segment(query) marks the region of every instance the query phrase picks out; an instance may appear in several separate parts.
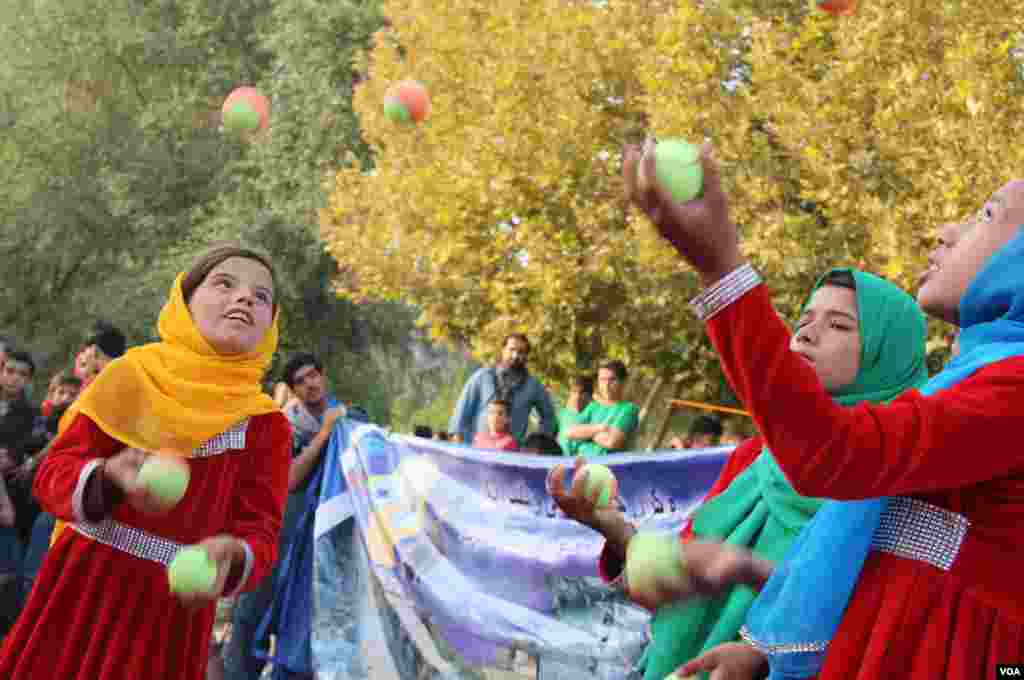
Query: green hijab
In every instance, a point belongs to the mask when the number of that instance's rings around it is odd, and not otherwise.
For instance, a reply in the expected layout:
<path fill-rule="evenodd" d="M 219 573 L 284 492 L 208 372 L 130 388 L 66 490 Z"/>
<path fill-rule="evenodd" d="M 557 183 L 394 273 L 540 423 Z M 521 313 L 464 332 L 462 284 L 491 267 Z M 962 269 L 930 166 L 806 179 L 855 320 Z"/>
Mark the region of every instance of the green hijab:
<path fill-rule="evenodd" d="M 855 282 L 861 344 L 859 370 L 854 382 L 832 395 L 837 402 L 847 407 L 861 402 L 886 403 L 905 391 L 922 385 L 928 378 L 925 360 L 926 321 L 914 299 L 900 288 L 876 276 L 852 268 L 833 269 L 818 280 L 810 295 L 823 285 L 838 285 L 825 280 L 835 272 L 848 272 Z M 749 548 L 761 558 L 778 561 L 823 501 L 797 495 L 767 448 L 719 495 L 702 504 L 693 516 L 693 532 L 699 538 L 714 539 Z M 645 667 L 644 680 L 661 680 L 679 666 L 717 645 L 739 639 L 738 632 L 757 593 L 748 587 L 737 587 L 724 597 L 663 606 L 652 619 L 652 640 L 640 661 Z"/>

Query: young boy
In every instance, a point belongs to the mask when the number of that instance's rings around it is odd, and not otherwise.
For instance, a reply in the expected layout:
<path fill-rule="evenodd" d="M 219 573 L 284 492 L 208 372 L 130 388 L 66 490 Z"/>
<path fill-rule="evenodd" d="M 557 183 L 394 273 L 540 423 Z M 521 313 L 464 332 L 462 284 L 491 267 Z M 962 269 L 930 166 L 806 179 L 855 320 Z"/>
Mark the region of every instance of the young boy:
<path fill-rule="evenodd" d="M 475 436 L 473 442 L 474 448 L 488 449 L 512 452 L 518 451 L 518 443 L 509 430 L 509 405 L 507 401 L 499 398 L 490 400 L 487 406 L 487 432 L 478 432 Z"/>
<path fill-rule="evenodd" d="M 590 376 L 580 375 L 573 379 L 565 406 L 560 409 L 557 414 L 558 430 L 558 444 L 565 455 L 573 455 L 576 448 L 576 443 L 568 438 L 567 433 L 569 428 L 580 423 L 582 414 L 593 398 L 594 381 Z"/>

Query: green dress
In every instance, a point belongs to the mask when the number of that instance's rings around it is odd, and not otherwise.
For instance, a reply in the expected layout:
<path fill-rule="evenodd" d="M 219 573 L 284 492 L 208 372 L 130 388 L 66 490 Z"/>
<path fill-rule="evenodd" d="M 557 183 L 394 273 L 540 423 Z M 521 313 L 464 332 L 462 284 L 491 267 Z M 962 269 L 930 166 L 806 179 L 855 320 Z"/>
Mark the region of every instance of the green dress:
<path fill-rule="evenodd" d="M 879 277 L 848 268 L 855 278 L 861 341 L 860 369 L 854 382 L 832 397 L 847 407 L 864 401 L 878 403 L 890 401 L 901 393 L 924 383 L 928 379 L 925 361 L 926 324 L 918 305 L 907 293 Z M 751 549 L 759 557 L 778 561 L 821 503 L 820 499 L 801 497 L 791 487 L 767 448 L 719 495 L 703 504 L 694 514 L 692 526 L 695 537 L 718 540 Z M 735 588 L 725 596 L 663 606 L 655 612 L 651 626 L 652 639 L 639 663 L 644 669 L 644 680 L 661 680 L 681 665 L 720 644 L 737 640 L 747 612 L 757 593 L 743 586 Z"/>

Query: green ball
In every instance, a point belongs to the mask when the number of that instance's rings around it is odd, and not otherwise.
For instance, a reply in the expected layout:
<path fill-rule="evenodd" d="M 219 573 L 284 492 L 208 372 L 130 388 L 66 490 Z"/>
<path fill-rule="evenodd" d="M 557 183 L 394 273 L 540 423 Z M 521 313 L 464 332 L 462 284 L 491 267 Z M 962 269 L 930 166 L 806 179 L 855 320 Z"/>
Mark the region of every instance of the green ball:
<path fill-rule="evenodd" d="M 679 538 L 676 533 L 642 533 L 633 536 L 629 543 L 625 568 L 627 582 L 631 593 L 652 592 L 657 581 L 679 577 L 685 570 L 684 556 Z"/>
<path fill-rule="evenodd" d="M 403 102 L 394 97 L 386 97 L 384 105 L 384 113 L 387 118 L 395 122 L 408 123 L 412 122 L 412 117 L 410 112 Z"/>
<path fill-rule="evenodd" d="M 217 577 L 216 565 L 210 559 L 205 550 L 197 546 L 192 546 L 181 549 L 172 561 L 168 568 L 168 578 L 171 592 L 181 594 L 189 594 L 207 592 L 211 590 Z"/>
<path fill-rule="evenodd" d="M 597 508 L 607 507 L 614 497 L 615 485 L 615 476 L 607 466 L 600 464 L 588 464 L 581 467 L 580 474 L 587 473 L 587 479 L 584 490 L 587 498 L 592 497 L 600 488 L 600 494 L 597 501 Z"/>
<path fill-rule="evenodd" d="M 143 465 L 139 472 L 138 481 L 146 487 L 150 493 L 168 507 L 174 507 L 184 496 L 188 487 L 190 477 L 188 465 L 184 462 L 159 456 L 150 456 Z"/>
<path fill-rule="evenodd" d="M 668 140 L 657 143 L 654 150 L 657 180 L 670 194 L 676 202 L 687 202 L 700 196 L 703 186 L 703 168 L 700 162 L 700 151 L 698 147 L 682 140 Z"/>
<path fill-rule="evenodd" d="M 260 127 L 260 115 L 248 102 L 242 101 L 231 106 L 224 116 L 223 120 L 225 128 L 233 130 L 254 130 Z"/>

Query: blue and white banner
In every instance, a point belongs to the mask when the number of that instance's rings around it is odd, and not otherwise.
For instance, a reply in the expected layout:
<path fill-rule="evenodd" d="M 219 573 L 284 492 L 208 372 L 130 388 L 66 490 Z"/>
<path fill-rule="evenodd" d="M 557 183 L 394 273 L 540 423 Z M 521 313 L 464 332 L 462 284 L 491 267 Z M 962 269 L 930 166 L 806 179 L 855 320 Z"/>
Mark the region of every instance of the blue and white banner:
<path fill-rule="evenodd" d="M 648 613 L 605 586 L 596 576 L 602 537 L 560 514 L 545 491 L 545 477 L 554 464 L 572 464 L 569 458 L 497 453 L 388 433 L 378 427 L 345 422 L 336 428 L 323 462 L 323 481 L 314 523 L 312 637 L 313 666 L 321 680 L 365 679 L 373 662 L 361 645 L 371 618 L 383 630 L 394 669 L 403 680 L 430 678 L 483 678 L 483 669 L 526 669 L 523 676 L 551 680 L 624 680 L 635 676 L 634 665 L 647 642 Z M 620 509 L 644 530 L 676 532 L 716 478 L 729 451 L 729 447 L 697 451 L 619 454 L 601 459 L 619 478 Z"/>

